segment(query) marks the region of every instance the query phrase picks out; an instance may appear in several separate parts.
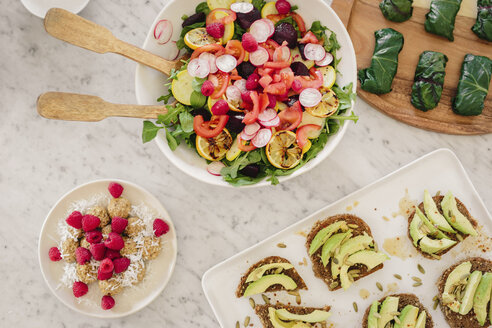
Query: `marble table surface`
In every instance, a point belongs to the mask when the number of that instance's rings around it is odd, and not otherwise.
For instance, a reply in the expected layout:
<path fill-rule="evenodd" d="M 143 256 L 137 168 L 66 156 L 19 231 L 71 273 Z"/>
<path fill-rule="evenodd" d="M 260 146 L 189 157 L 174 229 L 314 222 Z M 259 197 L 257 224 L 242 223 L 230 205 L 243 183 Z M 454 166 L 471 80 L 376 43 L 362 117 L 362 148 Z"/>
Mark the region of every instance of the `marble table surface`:
<path fill-rule="evenodd" d="M 19 1 L 0 0 L 0 75 L 1 79 L 0 98 L 0 278 L 0 327 L 31 327 L 218 327 L 217 323 L 203 294 L 200 281 L 202 274 L 211 266 L 250 246 L 322 207 L 366 185 L 429 152 L 442 147 L 450 148 L 458 155 L 488 208 L 492 210 L 492 135 L 464 137 L 439 134 L 416 129 L 386 117 L 358 98 L 355 109 L 362 119 L 351 128 L 331 156 L 310 172 L 277 186 L 258 189 L 225 189 L 204 184 L 184 174 L 165 159 L 154 143 L 141 144 L 142 120 L 113 118 L 97 123 L 52 121 L 39 117 L 34 106 L 39 93 L 51 90 L 96 94 L 111 102 L 135 103 L 134 82 L 135 63 L 112 54 L 99 55 L 63 43 L 46 34 L 41 20 L 27 12 Z M 65 192 L 82 183 L 99 178 L 120 178 L 135 182 L 148 189 L 166 206 L 176 225 L 179 249 L 175 273 L 166 289 L 154 302 L 140 312 L 119 320 L 104 320 L 87 317 L 68 309 L 53 296 L 42 279 L 37 258 L 38 235 L 44 219 L 50 208 Z M 109 27 L 116 36 L 138 45 L 142 44 L 151 23 L 166 1 L 158 0 L 136 1 L 123 0 L 119 1 L 93 1 L 81 12 L 82 16 Z"/>

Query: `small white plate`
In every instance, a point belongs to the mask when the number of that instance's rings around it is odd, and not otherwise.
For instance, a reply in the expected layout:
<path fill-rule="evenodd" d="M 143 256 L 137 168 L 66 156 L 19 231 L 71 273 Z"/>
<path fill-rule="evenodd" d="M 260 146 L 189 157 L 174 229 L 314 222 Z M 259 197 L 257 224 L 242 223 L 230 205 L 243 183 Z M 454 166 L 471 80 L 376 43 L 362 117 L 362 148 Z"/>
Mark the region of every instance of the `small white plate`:
<path fill-rule="evenodd" d="M 76 14 L 85 8 L 89 1 L 90 0 L 21 0 L 22 4 L 33 14 L 41 18 L 45 17 L 47 11 L 52 8 L 61 8 L 69 11 Z"/>
<path fill-rule="evenodd" d="M 492 231 L 492 219 L 490 215 L 455 154 L 447 149 L 439 149 L 411 163 L 391 174 L 361 189 L 322 209 L 280 232 L 230 258 L 208 270 L 202 277 L 202 286 L 206 296 L 219 322 L 222 327 L 234 327 L 236 321 L 242 322 L 246 316 L 250 316 L 255 327 L 262 327 L 247 298 L 236 299 L 235 292 L 241 276 L 253 264 L 265 257 L 275 255 L 287 258 L 296 268 L 310 290 L 300 292 L 303 306 L 318 306 L 330 305 L 332 314 L 329 321 L 340 327 L 361 327 L 363 314 L 373 301 L 392 293 L 415 293 L 434 318 L 435 327 L 446 327 L 447 325 L 440 309 L 432 310 L 433 303 L 432 298 L 437 294 L 436 281 L 444 270 L 462 258 L 473 255 L 491 258 L 492 254 L 470 247 L 471 236 L 442 257 L 440 261 L 426 259 L 414 252 L 415 256 L 404 260 L 395 256 L 384 263 L 384 268 L 356 282 L 346 291 L 341 290 L 330 292 L 324 282 L 314 276 L 310 260 L 305 247 L 305 235 L 316 221 L 340 213 L 352 213 L 364 219 L 369 225 L 380 249 L 387 253 L 383 246 L 385 240 L 400 237 L 403 241 L 402 246 L 414 250 L 407 236 L 407 220 L 400 215 L 394 218 L 392 214 L 399 211 L 399 202 L 405 194 L 406 188 L 410 198 L 422 202 L 424 189 L 428 189 L 431 193 L 452 191 L 454 195 L 462 201 L 482 228 L 481 233 L 488 237 Z M 283 291 L 275 294 L 267 293 L 273 302 L 277 300 L 286 303 L 296 304 L 295 297 Z M 412 276 L 422 277 L 423 285 L 419 287 L 412 287 Z M 364 289 L 370 292 L 368 299 L 362 299 L 359 293 Z M 398 289 L 391 292 L 388 288 L 389 283 L 398 283 Z M 425 275 L 420 274 L 417 268 L 419 262 L 426 270 Z M 253 297 L 257 304 L 264 304 L 260 294 Z M 376 286 L 376 282 L 382 282 L 385 291 L 380 292 Z M 279 248 L 275 245 L 281 242 L 287 244 L 287 248 Z M 353 311 L 353 301 L 358 303 L 358 312 Z M 404 278 L 400 281 L 392 276 L 397 273 Z M 308 266 L 299 264 L 307 259 Z M 389 221 L 383 220 L 384 215 Z"/>
<path fill-rule="evenodd" d="M 90 182 L 77 187 L 65 194 L 53 207 L 48 214 L 42 227 L 39 240 L 38 255 L 42 274 L 49 288 L 61 302 L 73 310 L 90 316 L 104 318 L 116 318 L 126 316 L 142 309 L 155 299 L 163 290 L 167 284 L 174 270 L 177 253 L 177 245 L 176 234 L 172 220 L 164 207 L 152 194 L 137 185 L 126 181 L 114 179 L 104 179 Z M 144 204 L 156 213 L 156 215 L 166 221 L 170 228 L 169 232 L 161 237 L 163 246 L 161 254 L 155 259 L 149 262 L 149 269 L 143 281 L 133 288 L 125 288 L 124 292 L 115 296 L 116 305 L 113 309 L 105 311 L 100 308 L 100 297 L 97 284 L 90 284 L 88 294 L 78 299 L 74 297 L 71 289 L 61 285 L 60 279 L 63 273 L 64 261 L 52 262 L 48 255 L 49 249 L 57 245 L 60 239 L 57 233 L 57 226 L 60 220 L 64 220 L 72 202 L 90 199 L 93 195 L 107 192 L 108 183 L 113 181 L 120 183 L 124 188 L 123 197 L 127 198 L 133 205 Z"/>

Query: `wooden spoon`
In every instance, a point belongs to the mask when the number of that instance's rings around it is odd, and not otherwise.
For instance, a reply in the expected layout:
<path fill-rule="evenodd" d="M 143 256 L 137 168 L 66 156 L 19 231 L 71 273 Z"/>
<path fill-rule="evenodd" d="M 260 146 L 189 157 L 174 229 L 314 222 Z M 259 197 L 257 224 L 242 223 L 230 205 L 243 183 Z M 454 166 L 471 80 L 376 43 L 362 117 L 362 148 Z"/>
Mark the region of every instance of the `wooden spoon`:
<path fill-rule="evenodd" d="M 63 9 L 57 8 L 52 8 L 47 13 L 44 20 L 44 25 L 47 32 L 56 38 L 86 49 L 99 53 L 105 53 L 110 52 L 122 55 L 128 58 L 152 68 L 169 76 L 172 68 L 179 68 L 182 64 L 180 59 L 170 61 L 130 44 L 118 39 L 106 28 Z"/>
<path fill-rule="evenodd" d="M 40 95 L 37 100 L 37 109 L 39 114 L 45 118 L 52 119 L 75 121 L 83 121 L 92 122 L 115 116 L 120 117 L 127 117 L 153 119 L 157 118 L 158 115 L 167 113 L 167 108 L 164 106 L 152 105 L 129 105 L 109 103 L 96 96 L 57 92 L 48 92 Z"/>

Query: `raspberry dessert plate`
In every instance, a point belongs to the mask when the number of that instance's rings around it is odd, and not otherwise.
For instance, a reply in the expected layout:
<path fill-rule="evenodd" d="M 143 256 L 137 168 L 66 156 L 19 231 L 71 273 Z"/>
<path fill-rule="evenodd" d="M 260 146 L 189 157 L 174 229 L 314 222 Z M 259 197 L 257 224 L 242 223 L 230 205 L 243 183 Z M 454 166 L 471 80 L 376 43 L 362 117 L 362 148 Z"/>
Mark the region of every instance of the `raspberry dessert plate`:
<path fill-rule="evenodd" d="M 176 233 L 171 218 L 158 199 L 141 187 L 129 182 L 120 180 L 96 180 L 77 187 L 62 196 L 49 212 L 42 227 L 39 238 L 38 253 L 42 275 L 49 288 L 60 301 L 73 310 L 89 316 L 104 318 L 116 318 L 126 316 L 141 310 L 156 298 L 166 286 L 174 270 L 177 253 Z M 103 278 L 109 268 L 111 277 Z M 99 256 L 98 252 L 102 247 L 104 255 Z"/>

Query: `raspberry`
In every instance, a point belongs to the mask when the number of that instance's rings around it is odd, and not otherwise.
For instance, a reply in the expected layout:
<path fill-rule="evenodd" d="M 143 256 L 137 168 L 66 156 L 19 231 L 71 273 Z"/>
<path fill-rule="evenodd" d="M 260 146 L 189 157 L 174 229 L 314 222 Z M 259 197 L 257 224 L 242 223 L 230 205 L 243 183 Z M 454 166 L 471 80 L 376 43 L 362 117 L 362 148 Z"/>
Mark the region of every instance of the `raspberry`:
<path fill-rule="evenodd" d="M 104 259 L 105 257 L 106 252 L 106 248 L 104 244 L 102 243 L 97 243 L 99 244 L 94 244 L 90 245 L 90 251 L 95 260 L 100 261 Z"/>
<path fill-rule="evenodd" d="M 58 248 L 56 247 L 51 247 L 49 250 L 49 257 L 51 261 L 60 261 L 62 259 L 61 254 Z"/>
<path fill-rule="evenodd" d="M 78 298 L 85 295 L 88 291 L 88 285 L 80 281 L 75 281 L 72 288 L 73 290 L 73 295 L 77 298 Z"/>
<path fill-rule="evenodd" d="M 130 259 L 129 259 L 125 257 L 121 257 L 123 258 L 114 259 L 113 262 L 114 266 L 114 270 L 115 274 L 121 273 L 125 271 L 128 267 L 130 264 Z"/>
<path fill-rule="evenodd" d="M 225 30 L 225 26 L 223 24 L 219 23 L 213 23 L 209 25 L 206 28 L 207 33 L 214 38 L 222 38 L 224 34 Z"/>
<path fill-rule="evenodd" d="M 78 211 L 73 211 L 66 219 L 66 223 L 72 227 L 77 229 L 81 229 L 82 227 L 82 214 Z"/>
<path fill-rule="evenodd" d="M 289 2 L 285 0 L 278 0 L 275 5 L 276 8 L 280 15 L 281 14 L 288 14 L 291 10 L 291 6 Z"/>
<path fill-rule="evenodd" d="M 121 258 L 121 255 L 119 251 L 114 250 L 110 249 L 106 249 L 104 257 L 112 260 L 114 259 Z"/>
<path fill-rule="evenodd" d="M 260 77 L 257 73 L 253 73 L 247 78 L 246 85 L 246 89 L 249 90 L 255 90 L 258 86 L 258 82 L 260 78 Z"/>
<path fill-rule="evenodd" d="M 83 247 L 78 247 L 75 252 L 77 264 L 83 265 L 90 260 L 92 256 L 89 250 Z"/>
<path fill-rule="evenodd" d="M 106 273 L 105 273 L 101 271 L 101 267 L 99 267 L 97 275 L 97 279 L 100 280 L 107 280 L 111 278 L 113 274 L 112 272 Z"/>
<path fill-rule="evenodd" d="M 102 234 L 102 232 L 98 230 L 93 230 L 95 231 L 90 231 L 86 233 L 86 240 L 91 244 L 96 244 L 101 242 L 103 237 Z"/>
<path fill-rule="evenodd" d="M 256 40 L 251 33 L 244 33 L 242 37 L 242 45 L 244 49 L 245 50 L 249 52 L 253 52 L 257 50 L 258 48 L 258 44 Z"/>
<path fill-rule="evenodd" d="M 123 233 L 125 229 L 128 224 L 128 221 L 129 220 L 118 217 L 114 217 L 112 220 L 111 225 L 112 232 L 118 233 L 119 234 Z"/>
<path fill-rule="evenodd" d="M 220 99 L 212 106 L 211 111 L 213 115 L 224 115 L 229 111 L 229 107 L 228 103 L 224 99 Z"/>
<path fill-rule="evenodd" d="M 168 224 L 164 221 L 162 219 L 156 218 L 153 223 L 153 230 L 156 237 L 160 237 L 162 235 L 166 234 L 169 230 L 170 229 Z"/>
<path fill-rule="evenodd" d="M 241 93 L 241 98 L 243 102 L 248 103 L 252 103 L 252 100 L 250 95 L 250 91 L 246 91 Z"/>
<path fill-rule="evenodd" d="M 112 273 L 114 268 L 114 265 L 111 259 L 105 258 L 107 259 L 102 260 L 101 262 L 98 270 L 102 273 Z"/>
<path fill-rule="evenodd" d="M 271 94 L 266 94 L 268 95 L 269 103 L 268 108 L 275 108 L 276 104 L 276 98 L 275 96 Z"/>
<path fill-rule="evenodd" d="M 101 306 L 103 310 L 108 310 L 114 307 L 115 303 L 115 302 L 114 298 L 108 295 L 106 295 L 102 297 L 101 302 Z"/>
<path fill-rule="evenodd" d="M 110 182 L 112 183 L 109 183 L 108 190 L 113 197 L 115 198 L 119 198 L 121 195 L 124 189 L 123 186 L 118 183 L 114 182 Z"/>
<path fill-rule="evenodd" d="M 213 84 L 211 81 L 208 80 L 204 82 L 201 87 L 201 93 L 205 96 L 207 97 L 212 95 L 215 89 L 215 88 Z"/>
<path fill-rule="evenodd" d="M 96 229 L 100 224 L 100 219 L 97 217 L 93 215 L 84 215 L 82 218 L 82 229 L 86 232 L 88 232 Z"/>
<path fill-rule="evenodd" d="M 115 250 L 121 250 L 124 246 L 124 241 L 121 236 L 117 233 L 116 232 L 112 232 L 110 233 L 109 233 L 107 238 L 104 243 L 105 246 L 110 249 Z"/>

